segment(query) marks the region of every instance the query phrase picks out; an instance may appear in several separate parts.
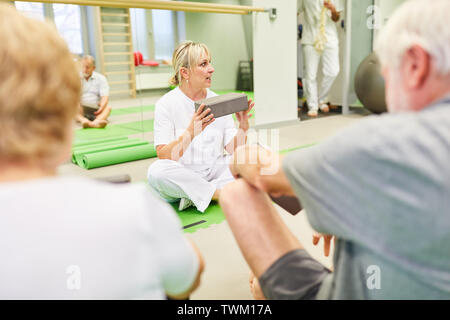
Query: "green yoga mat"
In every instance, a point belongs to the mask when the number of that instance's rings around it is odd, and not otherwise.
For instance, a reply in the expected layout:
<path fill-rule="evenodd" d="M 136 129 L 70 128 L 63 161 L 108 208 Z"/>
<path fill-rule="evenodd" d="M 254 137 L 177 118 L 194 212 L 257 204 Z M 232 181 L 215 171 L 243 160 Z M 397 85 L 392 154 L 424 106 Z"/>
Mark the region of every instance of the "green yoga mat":
<path fill-rule="evenodd" d="M 154 127 L 154 121 L 155 120 L 151 119 L 149 120 L 137 121 L 128 123 L 118 124 L 117 126 L 131 130 L 135 130 L 136 132 L 134 133 L 141 132 L 149 132 L 153 131 Z"/>
<path fill-rule="evenodd" d="M 115 145 L 116 144 L 125 142 L 129 140 L 129 138 L 127 137 L 122 137 L 119 139 L 114 139 L 106 140 L 108 139 L 102 140 L 88 141 L 85 142 L 80 145 L 75 143 L 72 147 L 72 151 L 73 153 L 85 150 L 86 149 L 100 148 L 103 146 Z M 139 140 L 137 139 L 132 139 L 135 140 Z"/>
<path fill-rule="evenodd" d="M 172 206 L 177 213 L 181 221 L 184 233 L 192 233 L 198 230 L 203 228 L 207 228 L 214 224 L 218 224 L 225 220 L 224 214 L 222 210 L 217 202 L 212 202 L 208 208 L 206 209 L 204 213 L 199 212 L 195 207 L 188 208 L 183 211 L 178 211 L 178 202 L 174 202 L 176 203 L 171 203 Z"/>
<path fill-rule="evenodd" d="M 132 130 L 128 128 L 117 125 L 109 125 L 104 128 L 95 128 L 79 129 L 75 131 L 75 140 L 80 142 L 85 141 L 95 140 L 102 139 L 106 139 L 114 137 L 121 137 L 130 135 L 140 133 L 135 130 Z"/>
<path fill-rule="evenodd" d="M 119 137 L 114 137 L 102 139 L 84 140 L 75 140 L 73 144 L 73 149 L 78 148 L 100 144 L 116 141 L 121 141 L 126 140 L 129 138 L 125 136 L 117 136 Z"/>
<path fill-rule="evenodd" d="M 121 115 L 137 113 L 144 112 L 148 112 L 156 110 L 154 105 L 148 105 L 146 106 L 139 106 L 133 107 L 121 108 L 115 109 L 113 108 L 111 112 L 111 115 L 115 116 L 116 115 Z"/>
<path fill-rule="evenodd" d="M 109 125 L 104 128 L 95 128 L 79 129 L 75 131 L 75 140 L 78 142 L 82 142 L 92 140 L 99 140 L 117 137 L 121 137 L 140 133 L 145 132 L 149 132 L 153 131 L 153 126 L 154 120 L 152 119 L 150 120 L 136 121 L 127 123 L 117 124 L 113 124 Z"/>
<path fill-rule="evenodd" d="M 91 169 L 101 167 L 133 161 L 145 159 L 157 156 L 156 155 L 156 151 L 153 145 L 147 143 L 147 144 L 124 148 L 92 153 L 84 154 L 80 166 L 86 169 Z"/>
<path fill-rule="evenodd" d="M 72 154 L 72 162 L 78 164 L 79 166 L 83 166 L 83 159 L 84 155 L 94 153 L 102 152 L 106 151 L 132 147 L 142 145 L 148 144 L 149 142 L 138 139 L 127 139 L 129 140 L 117 141 L 113 141 L 101 144 L 89 145 L 90 146 L 81 147 L 73 149 Z"/>

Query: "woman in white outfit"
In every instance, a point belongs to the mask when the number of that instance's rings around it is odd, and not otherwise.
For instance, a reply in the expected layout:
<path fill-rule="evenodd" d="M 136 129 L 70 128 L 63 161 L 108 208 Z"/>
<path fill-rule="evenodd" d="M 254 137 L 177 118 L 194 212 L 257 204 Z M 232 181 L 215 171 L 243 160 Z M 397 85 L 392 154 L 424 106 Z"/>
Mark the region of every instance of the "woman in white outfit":
<path fill-rule="evenodd" d="M 324 113 L 329 112 L 328 101 L 328 95 L 334 82 L 340 71 L 339 60 L 339 42 L 336 24 L 340 19 L 340 14 L 343 9 L 342 0 L 298 0 L 298 11 L 304 13 L 304 29 L 302 37 L 304 64 L 304 82 L 305 94 L 309 109 L 308 116 L 313 117 L 317 117 L 319 108 Z M 317 81 L 318 69 L 321 61 L 322 63 L 322 72 L 323 76 L 320 88 Z"/>
<path fill-rule="evenodd" d="M 226 184 L 234 180 L 228 166 L 230 156 L 238 146 L 245 144 L 247 132 L 249 128 L 249 112 L 255 104 L 249 99 L 247 110 L 235 114 L 240 127 L 236 129 L 232 115 L 224 116 L 216 119 L 203 104 L 196 112 L 194 102 L 217 95 L 209 89 L 211 85 L 212 75 L 214 71 L 209 50 L 206 45 L 189 41 L 183 43 L 175 50 L 172 61 L 175 73 L 170 82 L 177 87 L 163 96 L 156 104 L 154 126 L 154 142 L 159 159 L 150 166 L 148 172 L 148 179 L 150 184 L 166 201 L 173 202 L 180 200 L 179 210 L 183 210 L 194 204 L 199 211 L 204 212 L 211 201 L 219 198 L 220 189 Z"/>

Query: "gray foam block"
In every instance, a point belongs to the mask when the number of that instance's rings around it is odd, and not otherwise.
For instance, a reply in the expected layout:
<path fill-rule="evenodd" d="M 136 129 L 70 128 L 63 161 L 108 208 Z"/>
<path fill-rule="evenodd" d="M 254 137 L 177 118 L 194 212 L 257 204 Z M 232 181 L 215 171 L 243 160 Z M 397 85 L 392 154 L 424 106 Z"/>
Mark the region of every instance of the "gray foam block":
<path fill-rule="evenodd" d="M 195 102 L 195 110 L 197 111 L 202 104 L 206 104 L 204 110 L 210 107 L 211 111 L 215 118 L 216 118 L 231 114 L 248 109 L 248 102 L 246 94 L 242 93 L 230 93 L 218 96 L 201 100 Z"/>

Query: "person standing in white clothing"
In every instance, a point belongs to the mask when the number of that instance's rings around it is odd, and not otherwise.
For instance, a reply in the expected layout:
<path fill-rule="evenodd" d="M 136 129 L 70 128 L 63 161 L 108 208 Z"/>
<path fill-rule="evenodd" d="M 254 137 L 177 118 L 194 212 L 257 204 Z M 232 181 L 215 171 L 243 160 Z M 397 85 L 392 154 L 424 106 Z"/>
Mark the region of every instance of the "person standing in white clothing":
<path fill-rule="evenodd" d="M 302 41 L 304 61 L 304 87 L 309 111 L 308 116 L 313 117 L 317 117 L 319 108 L 322 112 L 329 112 L 328 99 L 328 95 L 333 84 L 340 70 L 339 61 L 339 43 L 336 24 L 340 19 L 340 14 L 343 9 L 342 7 L 341 0 L 298 0 L 298 11 L 304 13 L 304 19 Z M 319 91 L 317 78 L 318 68 L 322 60 L 322 68 L 323 78 Z"/>
<path fill-rule="evenodd" d="M 203 259 L 197 249 L 183 234 L 180 221 L 170 206 L 156 196 L 144 184 L 116 185 L 80 177 L 57 176 L 58 165 L 70 159 L 72 140 L 72 124 L 78 111 L 81 89 L 78 72 L 67 45 L 50 23 L 27 18 L 21 15 L 9 4 L 0 4 L 0 78 L 2 82 L 0 91 L 0 299 L 166 299 L 166 297 L 184 299 L 198 286 L 203 267 Z"/>
<path fill-rule="evenodd" d="M 209 50 L 205 44 L 188 41 L 178 46 L 173 55 L 173 64 L 175 73 L 170 82 L 177 87 L 163 96 L 156 104 L 154 126 L 154 142 L 159 160 L 155 162 L 149 167 L 148 176 L 149 183 L 166 201 L 173 202 L 180 200 L 179 210 L 183 210 L 194 204 L 199 211 L 204 212 L 212 200 L 218 200 L 220 191 L 224 185 L 234 180 L 228 168 L 229 157 L 237 147 L 246 143 L 246 138 L 249 127 L 249 112 L 254 106 L 253 100 L 248 100 L 248 110 L 236 113 L 236 117 L 239 123 L 239 129 L 235 128 L 234 120 L 231 115 L 215 118 L 210 109 L 205 110 L 203 104 L 196 112 L 194 102 L 200 100 L 212 97 L 217 95 L 209 89 L 211 85 L 212 75 L 214 71 Z"/>

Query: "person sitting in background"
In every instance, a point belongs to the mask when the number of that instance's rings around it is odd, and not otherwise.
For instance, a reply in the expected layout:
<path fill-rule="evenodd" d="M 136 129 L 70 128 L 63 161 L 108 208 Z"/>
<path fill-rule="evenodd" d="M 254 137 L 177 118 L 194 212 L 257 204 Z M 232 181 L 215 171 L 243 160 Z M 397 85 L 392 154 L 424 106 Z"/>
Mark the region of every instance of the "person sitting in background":
<path fill-rule="evenodd" d="M 81 61 L 82 72 L 81 76 L 82 88 L 82 92 L 80 110 L 77 120 L 82 124 L 83 128 L 104 128 L 107 124 L 107 119 L 111 112 L 111 108 L 108 104 L 109 98 L 109 87 L 106 78 L 101 74 L 95 71 L 95 59 L 89 55 L 84 55 Z"/>
<path fill-rule="evenodd" d="M 53 25 L 23 17 L 11 5 L 0 4 L 0 252 L 0 299 L 165 299 L 167 295 L 174 298 L 185 298 L 198 286 L 203 268 L 203 260 L 199 252 L 183 235 L 180 222 L 170 206 L 156 197 L 142 184 L 120 186 L 78 177 L 57 177 L 57 166 L 71 157 L 72 123 L 78 111 L 81 89 L 78 72 L 71 55 L 63 39 L 59 37 Z"/>
<path fill-rule="evenodd" d="M 258 297 L 279 299 L 450 299 L 450 163 L 450 29 L 448 25 L 449 0 L 411 0 L 405 2 L 392 16 L 377 38 L 376 51 L 379 55 L 386 84 L 386 97 L 389 114 L 367 117 L 317 146 L 292 152 L 283 158 L 255 146 L 242 147 L 236 150 L 230 171 L 240 179 L 225 186 L 221 194 L 220 203 L 240 248 L 255 277 L 251 281 L 254 294 Z M 311 257 L 283 222 L 266 193 L 280 195 L 297 196 L 304 208 L 311 226 L 318 232 L 329 235 L 325 238 L 328 249 L 332 234 L 336 237 L 333 274 Z M 252 165 L 247 159 L 256 159 L 256 153 L 261 156 L 260 162 Z"/>
<path fill-rule="evenodd" d="M 164 95 L 156 104 L 154 126 L 154 142 L 159 159 L 150 165 L 147 176 L 149 183 L 160 195 L 164 199 L 169 202 L 179 201 L 179 211 L 194 205 L 199 211 L 204 212 L 212 200 L 218 200 L 220 192 L 224 185 L 234 180 L 228 167 L 229 159 L 236 147 L 246 143 L 249 126 L 249 111 L 253 108 L 254 104 L 250 98 L 247 110 L 235 113 L 240 128 L 235 128 L 235 124 L 231 114 L 216 119 L 209 108 L 205 110 L 203 104 L 195 111 L 195 101 L 218 96 L 210 90 L 214 69 L 211 63 L 211 56 L 208 47 L 204 44 L 187 41 L 178 46 L 173 53 L 173 66 L 175 73 L 171 80 L 171 84 L 177 87 Z"/>

